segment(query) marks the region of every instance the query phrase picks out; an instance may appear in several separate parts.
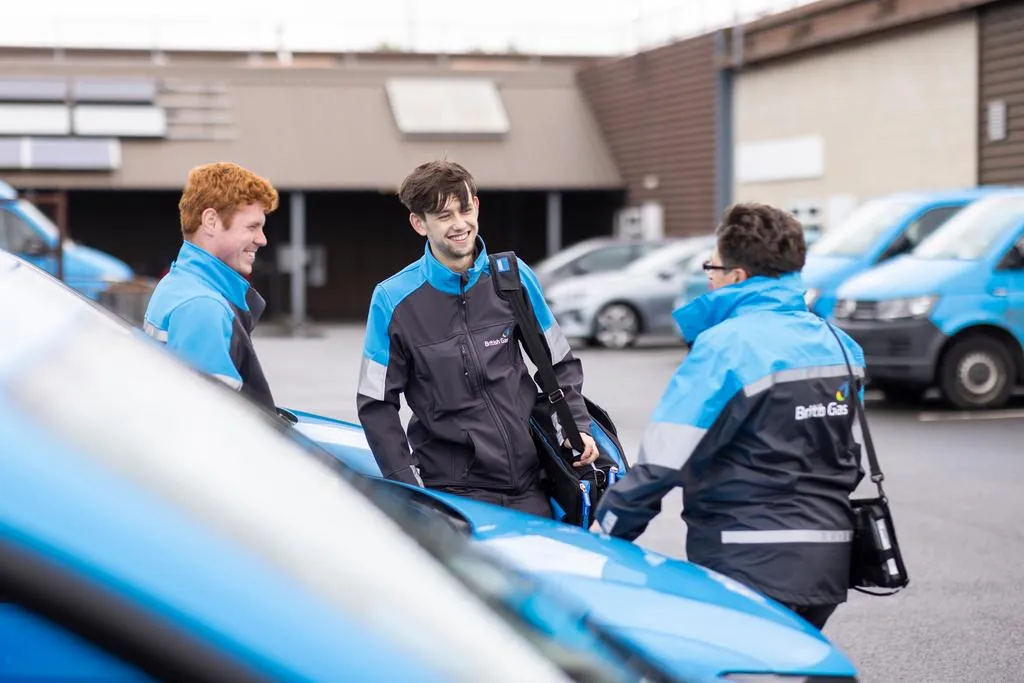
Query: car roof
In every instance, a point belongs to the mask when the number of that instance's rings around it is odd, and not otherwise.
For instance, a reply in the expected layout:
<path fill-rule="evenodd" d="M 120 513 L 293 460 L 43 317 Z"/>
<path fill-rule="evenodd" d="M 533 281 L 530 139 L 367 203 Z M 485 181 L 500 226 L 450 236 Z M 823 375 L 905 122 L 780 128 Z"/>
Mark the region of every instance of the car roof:
<path fill-rule="evenodd" d="M 915 190 L 892 193 L 883 197 L 887 198 L 912 200 L 923 202 L 927 201 L 932 202 L 973 200 L 1007 192 L 1011 192 L 1022 189 L 1009 186 L 986 185 L 988 186 L 934 190 Z"/>
<path fill-rule="evenodd" d="M 220 646 L 241 663 L 252 665 L 255 653 L 260 670 L 285 679 L 339 680 L 354 676 L 363 681 L 379 680 L 379 665 L 405 677 L 418 671 L 411 659 L 345 615 L 327 605 L 271 564 L 225 541 L 218 530 L 205 527 L 157 496 L 148 495 L 130 482 L 92 465 L 81 452 L 43 429 L 0 393 L 0 432 L 5 435 L 0 454 L 0 543 L 14 544 L 35 557 L 63 567 L 80 578 L 121 596 L 143 596 L 142 605 L 187 632 L 231 634 Z"/>

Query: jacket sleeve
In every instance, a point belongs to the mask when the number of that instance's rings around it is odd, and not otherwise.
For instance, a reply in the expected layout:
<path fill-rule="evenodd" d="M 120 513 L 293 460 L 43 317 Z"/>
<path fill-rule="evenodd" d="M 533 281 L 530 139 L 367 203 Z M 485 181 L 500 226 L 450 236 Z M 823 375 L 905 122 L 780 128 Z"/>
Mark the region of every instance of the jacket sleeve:
<path fill-rule="evenodd" d="M 384 477 L 417 486 L 423 485 L 413 459 L 399 414 L 401 394 L 405 388 L 407 376 L 407 363 L 400 346 L 391 336 L 393 309 L 384 290 L 378 286 L 372 296 L 366 331 L 357 396 L 358 416 L 375 459 Z"/>
<path fill-rule="evenodd" d="M 540 284 L 532 270 L 523 261 L 517 260 L 521 280 L 542 331 L 553 362 L 553 367 L 560 386 L 564 391 L 579 431 L 586 433 L 591 433 L 591 420 L 583 398 L 582 389 L 584 379 L 581 361 L 574 356 L 567 340 L 545 300 Z M 536 379 L 539 385 L 539 375 Z"/>
<path fill-rule="evenodd" d="M 699 339 L 674 375 L 663 394 L 645 431 L 636 462 L 624 478 L 607 491 L 598 506 L 595 516 L 604 533 L 632 541 L 645 530 L 648 524 L 661 510 L 661 501 L 665 494 L 691 477 L 698 479 L 722 446 L 732 439 L 745 416 L 738 412 L 745 403 L 731 400 L 743 386 L 730 368 L 736 367 L 728 348 L 718 348 Z"/>
<path fill-rule="evenodd" d="M 184 302 L 172 311 L 167 321 L 167 348 L 198 370 L 218 379 L 237 391 L 242 388 L 243 380 L 231 356 L 231 345 L 233 330 L 233 313 L 221 302 L 209 297 L 199 297 Z"/>

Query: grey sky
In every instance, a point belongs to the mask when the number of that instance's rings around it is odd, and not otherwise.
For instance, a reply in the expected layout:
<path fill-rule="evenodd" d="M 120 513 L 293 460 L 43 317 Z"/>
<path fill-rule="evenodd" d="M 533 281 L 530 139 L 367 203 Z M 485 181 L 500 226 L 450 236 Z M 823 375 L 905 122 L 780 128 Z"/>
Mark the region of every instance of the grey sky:
<path fill-rule="evenodd" d="M 6 7 L 0 27 L 0 44 L 81 47 L 276 49 L 280 44 L 291 50 L 373 50 L 385 45 L 398 49 L 430 52 L 505 51 L 511 46 L 520 51 L 559 54 L 623 54 L 730 23 L 736 15 L 745 20 L 763 13 L 805 4 L 809 0 L 514 0 L 355 0 L 134 0 L 33 0 Z"/>

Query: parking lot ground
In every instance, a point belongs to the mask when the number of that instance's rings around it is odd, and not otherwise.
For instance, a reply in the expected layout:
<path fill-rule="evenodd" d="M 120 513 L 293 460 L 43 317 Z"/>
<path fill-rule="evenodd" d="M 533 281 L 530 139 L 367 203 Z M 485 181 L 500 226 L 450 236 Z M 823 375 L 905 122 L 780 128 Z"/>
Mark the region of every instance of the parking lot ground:
<path fill-rule="evenodd" d="M 1024 680 L 1024 398 L 1017 398 L 1006 411 L 970 414 L 947 410 L 933 400 L 912 406 L 890 406 L 869 395 L 868 411 L 901 544 L 912 580 L 910 588 L 894 597 L 870 597 L 854 593 L 826 626 L 826 634 L 849 654 L 861 670 L 863 683 L 927 682 L 932 683 L 982 683 Z M 257 333 L 256 347 L 279 404 L 356 421 L 355 398 L 362 344 L 362 327 L 354 325 L 324 327 L 311 336 L 297 338 Z M 679 344 L 664 344 L 623 351 L 579 349 L 586 375 L 585 393 L 612 414 L 629 455 L 635 456 L 644 427 L 667 382 L 685 353 Z M 682 495 L 677 491 L 666 496 L 662 513 L 637 542 L 647 547 L 684 558 L 684 529 L 679 516 Z"/>

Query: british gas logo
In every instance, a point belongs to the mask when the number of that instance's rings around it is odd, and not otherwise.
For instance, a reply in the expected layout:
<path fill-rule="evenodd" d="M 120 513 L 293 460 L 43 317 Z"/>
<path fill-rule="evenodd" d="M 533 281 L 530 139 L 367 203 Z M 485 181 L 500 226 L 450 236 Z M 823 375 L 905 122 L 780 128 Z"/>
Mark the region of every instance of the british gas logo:
<path fill-rule="evenodd" d="M 494 339 L 484 341 L 484 347 L 487 348 L 507 344 L 511 334 L 511 328 L 508 327 L 503 330 L 501 337 Z"/>
<path fill-rule="evenodd" d="M 844 382 L 834 394 L 835 401 L 831 401 L 826 404 L 819 403 L 803 406 L 795 406 L 795 420 L 800 421 L 817 418 L 849 416 L 849 407 L 846 403 L 849 396 L 849 382 Z"/>

